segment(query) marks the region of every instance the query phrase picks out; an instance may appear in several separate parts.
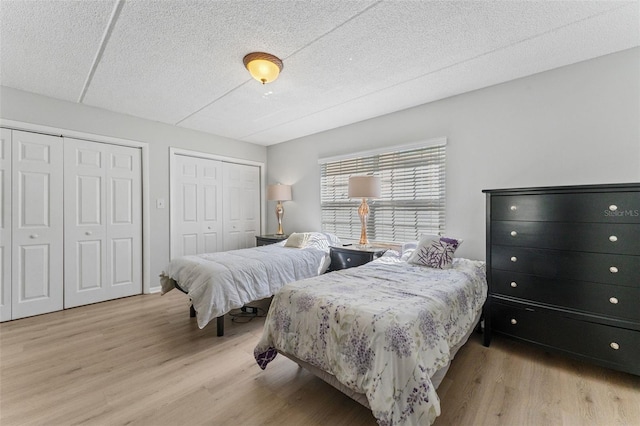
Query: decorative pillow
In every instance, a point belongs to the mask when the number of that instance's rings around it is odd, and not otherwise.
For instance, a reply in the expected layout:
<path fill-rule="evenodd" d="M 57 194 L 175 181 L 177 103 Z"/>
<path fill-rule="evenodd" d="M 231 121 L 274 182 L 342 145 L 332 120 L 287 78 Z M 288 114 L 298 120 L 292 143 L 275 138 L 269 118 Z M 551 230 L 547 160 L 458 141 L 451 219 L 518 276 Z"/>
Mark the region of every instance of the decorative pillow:
<path fill-rule="evenodd" d="M 301 248 L 305 247 L 310 237 L 310 233 L 292 233 L 286 241 L 284 246 L 287 247 Z"/>
<path fill-rule="evenodd" d="M 427 235 L 421 237 L 417 247 L 408 260 L 408 263 L 441 269 L 446 269 L 450 268 L 453 260 L 453 256 L 457 248 L 462 244 L 463 240 L 459 239 L 434 235 Z"/>
<path fill-rule="evenodd" d="M 303 248 L 312 247 L 329 253 L 329 246 L 334 245 L 341 245 L 339 238 L 333 234 L 324 232 L 309 232 L 305 233 L 292 233 L 283 246 L 288 247 Z"/>

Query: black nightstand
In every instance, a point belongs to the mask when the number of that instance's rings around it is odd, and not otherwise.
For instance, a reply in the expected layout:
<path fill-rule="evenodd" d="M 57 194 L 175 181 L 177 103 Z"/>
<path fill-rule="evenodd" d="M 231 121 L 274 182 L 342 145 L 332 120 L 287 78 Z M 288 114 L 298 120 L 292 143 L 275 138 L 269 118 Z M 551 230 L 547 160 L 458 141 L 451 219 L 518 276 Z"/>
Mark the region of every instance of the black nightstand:
<path fill-rule="evenodd" d="M 289 237 L 287 236 L 289 235 L 279 235 L 274 234 L 270 235 L 266 235 L 256 236 L 256 246 L 260 246 L 272 244 L 277 243 L 284 240 Z"/>
<path fill-rule="evenodd" d="M 328 271 L 335 271 L 363 265 L 383 255 L 387 249 L 383 248 L 376 248 L 372 247 L 366 248 L 359 248 L 355 245 L 338 247 L 334 246 L 330 246 L 330 255 L 331 263 Z"/>

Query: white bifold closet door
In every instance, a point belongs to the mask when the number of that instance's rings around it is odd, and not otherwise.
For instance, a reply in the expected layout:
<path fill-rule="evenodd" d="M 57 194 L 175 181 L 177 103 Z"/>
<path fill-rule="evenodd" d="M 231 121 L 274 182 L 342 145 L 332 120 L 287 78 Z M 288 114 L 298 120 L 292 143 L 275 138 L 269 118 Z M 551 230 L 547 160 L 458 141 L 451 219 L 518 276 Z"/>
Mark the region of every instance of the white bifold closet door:
<path fill-rule="evenodd" d="M 60 137 L 12 130 L 12 217 L 12 289 L 12 319 L 60 310 L 63 308 L 63 208 L 63 146 Z"/>
<path fill-rule="evenodd" d="M 11 143 L 12 139 L 11 134 L 11 130 L 2 128 L 0 131 L 0 321 L 6 321 L 11 319 L 11 308 L 12 304 L 11 297 L 11 254 L 12 250 L 11 245 L 11 192 Z"/>
<path fill-rule="evenodd" d="M 66 308 L 138 294 L 142 292 L 142 228 L 141 185 L 141 150 L 136 148 L 64 138 L 65 176 L 64 183 L 65 261 L 64 304 Z"/>
<path fill-rule="evenodd" d="M 255 236 L 260 234 L 260 168 L 255 166 L 224 162 L 223 167 L 223 186 L 224 250 L 233 250 L 255 246 Z"/>
<path fill-rule="evenodd" d="M 221 251 L 223 246 L 222 237 L 222 162 L 215 160 L 179 155 L 175 155 L 175 170 L 172 179 L 173 188 L 171 205 L 174 231 L 172 233 L 172 257 L 176 257 Z"/>

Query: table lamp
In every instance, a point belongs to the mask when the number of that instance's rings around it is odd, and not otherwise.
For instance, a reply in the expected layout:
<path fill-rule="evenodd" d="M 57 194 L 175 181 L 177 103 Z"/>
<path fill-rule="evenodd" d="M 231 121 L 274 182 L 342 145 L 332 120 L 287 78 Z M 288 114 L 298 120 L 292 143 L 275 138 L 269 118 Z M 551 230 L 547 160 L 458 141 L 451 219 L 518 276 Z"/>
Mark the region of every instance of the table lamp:
<path fill-rule="evenodd" d="M 282 201 L 287 201 L 292 200 L 291 191 L 291 185 L 274 184 L 267 186 L 267 200 L 272 201 L 277 201 L 276 210 L 276 215 L 278 223 L 278 230 L 275 235 L 283 235 L 282 218 L 284 214 L 284 209 L 282 205 Z"/>
<path fill-rule="evenodd" d="M 368 246 L 369 242 L 367 236 L 366 224 L 369 212 L 369 207 L 367 203 L 367 198 L 376 198 L 380 197 L 381 191 L 381 181 L 380 177 L 368 175 L 364 176 L 353 176 L 349 177 L 348 186 L 348 196 L 351 198 L 361 198 L 362 201 L 358 209 L 358 213 L 361 221 L 361 233 L 359 245 L 364 247 Z"/>

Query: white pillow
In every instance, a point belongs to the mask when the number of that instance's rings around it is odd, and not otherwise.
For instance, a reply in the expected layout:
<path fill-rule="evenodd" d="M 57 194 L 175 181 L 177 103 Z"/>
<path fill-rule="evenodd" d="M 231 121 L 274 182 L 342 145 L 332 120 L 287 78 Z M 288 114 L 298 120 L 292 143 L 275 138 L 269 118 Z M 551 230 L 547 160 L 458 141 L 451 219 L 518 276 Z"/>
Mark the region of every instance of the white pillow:
<path fill-rule="evenodd" d="M 329 253 L 329 247 L 333 245 L 340 245 L 341 243 L 338 237 L 330 233 L 322 232 L 309 232 L 305 233 L 293 233 L 287 240 L 284 246 L 287 247 L 303 248 L 312 247 Z"/>
<path fill-rule="evenodd" d="M 301 248 L 305 247 L 310 237 L 310 233 L 292 233 L 286 241 L 284 246 L 287 247 Z"/>

